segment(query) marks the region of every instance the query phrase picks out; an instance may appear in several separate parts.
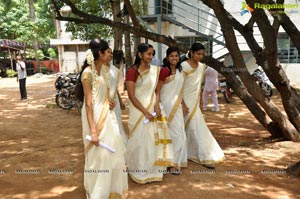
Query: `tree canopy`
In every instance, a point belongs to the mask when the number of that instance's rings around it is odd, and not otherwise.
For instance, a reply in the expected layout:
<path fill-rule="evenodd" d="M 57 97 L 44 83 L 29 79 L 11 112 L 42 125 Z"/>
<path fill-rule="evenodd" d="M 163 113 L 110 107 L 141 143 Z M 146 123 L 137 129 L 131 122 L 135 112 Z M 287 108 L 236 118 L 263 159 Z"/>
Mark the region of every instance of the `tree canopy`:
<path fill-rule="evenodd" d="M 97 37 L 109 40 L 112 38 L 112 27 L 107 26 L 100 24 L 77 24 L 73 22 L 69 22 L 68 24 L 67 22 L 67 27 L 66 31 L 71 32 L 73 38 L 84 40 L 89 40 Z M 112 13 L 109 0 L 96 0 L 94 1 L 79 1 L 75 2 L 75 5 L 80 9 L 85 10 L 85 12 L 95 15 L 103 17 L 111 18 L 112 17 Z M 97 6 L 100 5 L 102 6 Z"/>
<path fill-rule="evenodd" d="M 30 21 L 29 10 L 29 5 L 27 1 L 23 0 L 0 0 L 0 38 L 14 40 L 26 43 L 30 47 L 32 48 L 34 40 L 32 39 L 36 38 L 41 46 L 41 49 L 46 48 L 44 51 L 46 53 L 49 46 L 50 38 L 55 38 L 56 36 L 53 11 L 51 7 L 50 1 L 46 0 L 37 0 L 34 5 L 36 18 L 34 22 Z"/>

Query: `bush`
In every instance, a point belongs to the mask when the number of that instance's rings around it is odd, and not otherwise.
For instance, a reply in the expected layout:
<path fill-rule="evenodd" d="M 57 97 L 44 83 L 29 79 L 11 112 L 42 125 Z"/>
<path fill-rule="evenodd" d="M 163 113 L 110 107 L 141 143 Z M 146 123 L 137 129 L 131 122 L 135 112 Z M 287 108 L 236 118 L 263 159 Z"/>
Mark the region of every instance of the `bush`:
<path fill-rule="evenodd" d="M 49 55 L 52 59 L 57 58 L 57 54 L 55 50 L 56 49 L 50 48 L 48 48 L 48 51 L 47 51 Z"/>
<path fill-rule="evenodd" d="M 17 72 L 11 69 L 8 69 L 6 72 L 7 76 L 9 77 L 13 77 L 17 75 Z"/>
<path fill-rule="evenodd" d="M 49 70 L 47 66 L 42 66 L 40 69 L 42 74 L 48 74 L 49 72 Z"/>

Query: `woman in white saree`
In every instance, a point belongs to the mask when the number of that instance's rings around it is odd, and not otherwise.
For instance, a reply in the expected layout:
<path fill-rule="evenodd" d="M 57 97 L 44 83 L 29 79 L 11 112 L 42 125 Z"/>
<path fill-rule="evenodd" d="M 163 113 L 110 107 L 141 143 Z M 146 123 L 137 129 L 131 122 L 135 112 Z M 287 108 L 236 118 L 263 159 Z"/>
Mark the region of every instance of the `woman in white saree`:
<path fill-rule="evenodd" d="M 173 148 L 174 153 L 175 171 L 171 167 L 169 171 L 173 174 L 180 174 L 181 167 L 187 167 L 187 149 L 186 136 L 184 122 L 184 117 L 183 113 L 187 113 L 187 108 L 183 101 L 183 95 L 184 75 L 180 64 L 178 64 L 179 60 L 180 52 L 177 47 L 169 47 L 166 52 L 166 57 L 163 61 L 163 66 L 160 72 L 159 82 L 157 88 L 157 97 L 160 101 L 167 116 L 168 126 L 168 130 L 172 138 Z"/>
<path fill-rule="evenodd" d="M 113 109 L 116 115 L 117 121 L 119 126 L 119 130 L 125 144 L 127 146 L 128 138 L 123 127 L 122 120 L 122 111 L 125 107 L 125 106 L 122 101 L 122 100 L 118 91 L 119 79 L 120 79 L 119 77 L 121 72 L 116 66 L 112 65 L 110 65 L 110 86 L 111 84 L 110 95 L 111 99 L 113 99 L 116 104 L 116 107 Z"/>
<path fill-rule="evenodd" d="M 213 164 L 222 161 L 224 158 L 224 153 L 215 139 L 208 128 L 200 109 L 199 105 L 200 101 L 201 86 L 203 79 L 206 66 L 200 62 L 204 55 L 205 51 L 203 45 L 199 43 L 194 43 L 191 47 L 190 51 L 188 55 L 188 60 L 181 62 L 182 69 L 186 75 L 185 79 L 184 88 L 184 101 L 188 108 L 189 112 L 185 117 L 185 126 L 187 137 L 188 155 L 188 159 L 201 164 L 209 168 L 214 168 Z"/>
<path fill-rule="evenodd" d="M 172 141 L 170 136 L 167 131 L 166 117 L 161 116 L 158 103 L 156 105 L 156 96 L 155 91 L 158 80 L 160 68 L 155 66 L 149 65 L 152 59 L 153 47 L 148 44 L 143 43 L 138 46 L 137 54 L 134 65 L 126 72 L 126 83 L 128 94 L 130 100 L 129 109 L 129 117 L 128 124 L 130 137 L 129 138 L 127 146 L 127 161 L 129 176 L 136 182 L 142 184 L 155 181 L 161 181 L 163 177 L 164 168 L 173 164 L 173 156 Z M 151 114 L 157 112 L 157 117 Z"/>
<path fill-rule="evenodd" d="M 87 199 L 105 199 L 112 198 L 117 199 L 126 197 L 126 193 L 128 189 L 128 184 L 126 168 L 124 154 L 126 149 L 122 138 L 120 134 L 115 113 L 111 110 L 115 107 L 115 103 L 110 97 L 110 77 L 109 66 L 105 65 L 112 55 L 111 50 L 106 41 L 95 39 L 90 42 L 89 46 L 90 48 L 87 52 L 87 58 L 82 69 L 81 78 L 84 94 L 84 103 L 82 109 L 82 133 L 85 150 L 84 183 L 84 185 L 86 192 Z M 99 145 L 99 141 L 115 149 L 114 153 Z M 85 138 L 90 135 L 91 141 L 89 141 Z"/>

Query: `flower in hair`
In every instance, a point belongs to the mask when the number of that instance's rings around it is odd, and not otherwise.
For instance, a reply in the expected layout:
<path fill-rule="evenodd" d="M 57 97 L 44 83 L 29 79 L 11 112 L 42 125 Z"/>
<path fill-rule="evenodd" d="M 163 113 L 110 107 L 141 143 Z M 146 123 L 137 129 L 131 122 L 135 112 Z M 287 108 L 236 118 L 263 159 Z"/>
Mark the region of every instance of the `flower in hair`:
<path fill-rule="evenodd" d="M 95 101 L 96 91 L 96 86 L 97 72 L 95 66 L 93 53 L 92 53 L 91 49 L 88 49 L 87 52 L 86 59 L 89 66 L 90 64 L 92 71 L 93 76 L 92 87 L 92 103 L 96 102 Z"/>
<path fill-rule="evenodd" d="M 94 57 L 92 52 L 90 48 L 89 50 L 88 48 L 86 58 L 87 59 L 87 63 L 90 65 L 92 65 L 94 62 Z"/>
<path fill-rule="evenodd" d="M 190 58 L 189 55 L 190 52 L 189 49 L 185 55 L 185 56 L 188 60 Z"/>

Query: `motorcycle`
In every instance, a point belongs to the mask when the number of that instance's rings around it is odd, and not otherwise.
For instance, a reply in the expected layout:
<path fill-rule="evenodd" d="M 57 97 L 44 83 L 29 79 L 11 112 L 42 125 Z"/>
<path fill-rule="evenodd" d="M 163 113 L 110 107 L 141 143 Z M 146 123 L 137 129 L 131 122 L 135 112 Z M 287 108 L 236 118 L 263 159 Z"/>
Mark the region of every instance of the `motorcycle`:
<path fill-rule="evenodd" d="M 79 74 L 70 74 L 64 75 L 66 74 L 59 74 L 55 82 L 56 93 L 55 100 L 56 104 L 63 109 L 69 110 L 74 107 L 79 113 L 81 112 L 82 104 L 82 102 L 77 99 L 75 95 L 75 90 L 76 82 L 77 84 L 79 78 Z"/>
<path fill-rule="evenodd" d="M 224 79 L 220 79 L 219 82 L 219 88 L 224 97 L 224 98 L 227 103 L 231 103 L 232 101 L 232 91 L 233 93 L 232 89 L 231 89 L 226 81 L 225 77 Z"/>
<path fill-rule="evenodd" d="M 265 94 L 265 96 L 270 97 L 273 95 L 273 91 L 271 86 L 268 82 L 269 80 L 267 76 L 264 71 L 260 68 L 259 68 L 255 70 L 252 75 L 256 81 L 256 83 L 257 81 L 260 87 L 261 87 Z"/>

